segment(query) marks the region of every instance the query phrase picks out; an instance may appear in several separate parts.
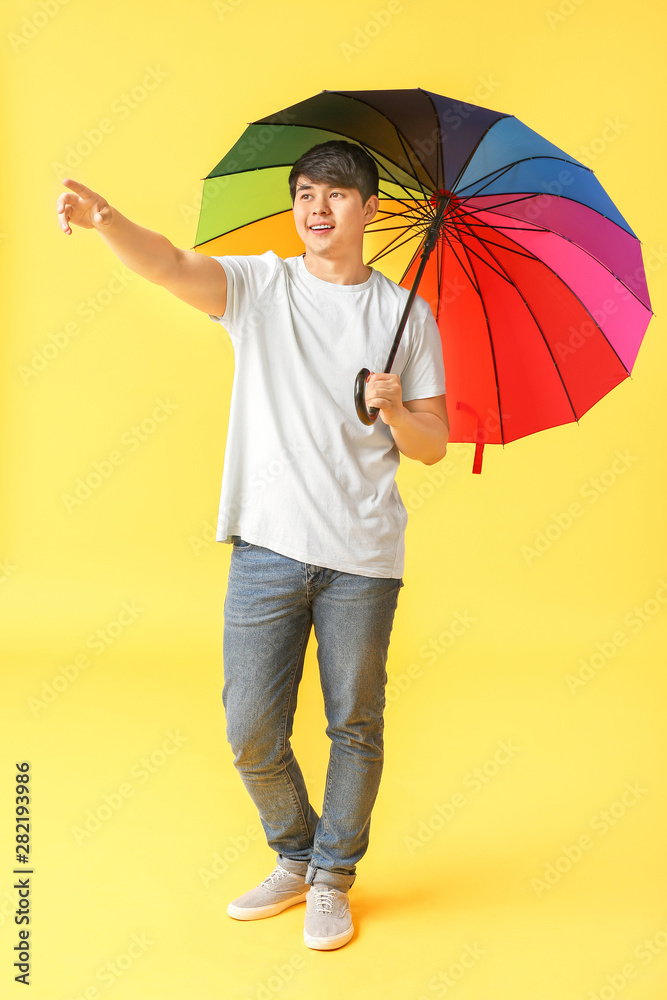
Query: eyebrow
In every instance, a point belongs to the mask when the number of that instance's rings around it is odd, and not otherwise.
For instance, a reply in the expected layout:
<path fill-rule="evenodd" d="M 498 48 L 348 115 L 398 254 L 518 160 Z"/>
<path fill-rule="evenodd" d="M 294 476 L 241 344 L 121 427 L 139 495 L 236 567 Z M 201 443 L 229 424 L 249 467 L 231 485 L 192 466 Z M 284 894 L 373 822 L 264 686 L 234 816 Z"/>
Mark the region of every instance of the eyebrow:
<path fill-rule="evenodd" d="M 298 185 L 297 185 L 295 193 L 297 193 L 302 190 L 308 189 L 312 189 L 314 185 L 310 183 L 303 183 Z M 326 184 L 326 182 L 322 183 L 331 190 L 343 190 L 345 186 L 338 184 Z"/>

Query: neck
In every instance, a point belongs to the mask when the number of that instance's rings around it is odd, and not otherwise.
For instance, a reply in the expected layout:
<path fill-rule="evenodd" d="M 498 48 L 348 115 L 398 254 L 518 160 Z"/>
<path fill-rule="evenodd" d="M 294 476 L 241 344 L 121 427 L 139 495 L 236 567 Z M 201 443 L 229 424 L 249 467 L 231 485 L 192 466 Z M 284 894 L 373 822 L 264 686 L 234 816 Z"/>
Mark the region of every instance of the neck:
<path fill-rule="evenodd" d="M 308 271 L 316 277 L 329 282 L 346 285 L 360 284 L 366 282 L 372 274 L 372 268 L 364 264 L 360 255 L 355 255 L 348 258 L 339 258 L 335 259 L 309 254 L 307 250 L 304 254 L 304 263 Z"/>

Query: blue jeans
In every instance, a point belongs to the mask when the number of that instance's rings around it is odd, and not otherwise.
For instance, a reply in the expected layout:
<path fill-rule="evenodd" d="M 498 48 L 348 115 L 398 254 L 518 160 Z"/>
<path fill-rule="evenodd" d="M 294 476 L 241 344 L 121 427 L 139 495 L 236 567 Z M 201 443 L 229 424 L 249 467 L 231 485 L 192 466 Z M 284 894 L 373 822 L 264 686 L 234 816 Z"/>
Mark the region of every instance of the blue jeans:
<path fill-rule="evenodd" d="M 305 874 L 307 882 L 321 881 L 345 891 L 355 880 L 356 865 L 368 848 L 371 812 L 377 796 L 384 758 L 383 733 L 387 651 L 402 579 L 364 577 L 300 562 L 234 536 L 224 614 L 224 701 L 228 739 L 235 756 L 235 764 L 257 808 L 269 844 L 285 868 Z M 302 772 L 292 750 L 290 740 L 308 638 L 314 625 L 320 676 L 331 746 L 321 818 L 310 804 Z"/>

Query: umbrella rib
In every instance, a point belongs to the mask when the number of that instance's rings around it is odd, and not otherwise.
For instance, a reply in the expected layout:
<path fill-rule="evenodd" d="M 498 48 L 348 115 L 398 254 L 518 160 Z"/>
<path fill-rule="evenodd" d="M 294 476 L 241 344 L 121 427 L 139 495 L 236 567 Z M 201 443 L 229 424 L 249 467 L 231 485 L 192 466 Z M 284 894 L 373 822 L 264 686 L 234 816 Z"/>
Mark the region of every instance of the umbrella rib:
<path fill-rule="evenodd" d="M 390 172 L 383 163 L 381 163 L 377 156 L 372 154 L 369 149 L 365 147 L 363 143 L 359 142 L 359 144 L 378 165 L 380 167 L 389 175 L 389 179 L 404 191 L 408 197 L 406 200 L 410 200 L 414 201 L 416 192 L 408 188 L 396 178 Z M 423 194 L 426 196 L 419 178 L 415 176 L 415 178 Z M 393 164 L 393 161 L 388 161 L 395 166 L 399 166 L 397 164 Z M 398 201 L 402 199 L 394 199 Z"/>
<path fill-rule="evenodd" d="M 421 238 L 419 233 L 411 233 L 406 239 L 394 246 L 393 244 L 400 239 L 400 234 L 393 238 L 388 244 L 366 263 L 369 265 L 379 260 L 389 253 L 399 249 L 414 239 L 420 239 L 420 244 L 416 252 L 418 253 L 423 241 L 423 235 Z"/>
<path fill-rule="evenodd" d="M 515 230 L 535 232 L 551 232 L 548 228 L 534 223 L 530 223 L 526 225 L 516 225 L 504 224 L 501 222 L 491 224 L 482 220 L 479 222 L 471 222 L 470 225 L 488 226 L 493 229 L 498 230 Z M 467 202 L 463 202 L 462 214 L 474 219 L 478 218 L 480 214 L 488 211 L 483 208 L 476 209 L 468 208 Z M 488 214 L 498 214 L 501 218 L 510 219 L 517 221 L 528 221 L 526 220 L 516 220 L 516 217 L 507 215 L 503 213 L 496 213 L 490 210 Z"/>
<path fill-rule="evenodd" d="M 371 228 L 372 223 L 366 226 L 366 231 L 374 234 L 393 231 L 394 230 L 403 230 L 405 231 L 411 228 L 416 228 L 414 223 L 407 222 L 401 225 L 391 225 L 385 226 L 379 225 L 376 227 Z"/>
<path fill-rule="evenodd" d="M 529 200 L 537 196 L 541 196 L 542 193 L 530 192 L 489 206 L 473 206 L 469 204 L 478 194 L 466 196 L 460 199 L 460 203 L 465 206 L 467 212 L 472 215 L 484 211 L 495 212 L 499 209 L 509 205 L 513 205 L 525 200 Z M 505 195 L 500 196 L 505 198 Z"/>
<path fill-rule="evenodd" d="M 461 219 L 462 225 L 465 225 L 469 232 L 469 235 L 476 239 L 485 246 L 495 246 L 500 249 L 505 249 L 516 254 L 518 256 L 523 256 L 532 259 L 540 259 L 534 254 L 522 247 L 516 246 L 507 246 L 496 243 L 492 240 L 484 237 L 479 232 L 475 232 L 470 229 L 468 224 Z M 487 225 L 485 229 L 495 232 L 494 228 Z M 483 225 L 478 223 L 480 230 Z"/>
<path fill-rule="evenodd" d="M 505 173 L 512 168 L 522 163 L 532 160 L 554 160 L 570 164 L 574 166 L 587 171 L 593 173 L 591 169 L 576 161 L 562 157 L 540 155 L 535 156 L 528 156 L 520 158 L 502 167 L 483 175 L 465 186 L 459 190 L 465 192 L 467 188 L 471 187 L 488 178 L 487 183 L 483 186 L 485 187 L 497 180 Z M 539 192 L 547 194 L 550 192 Z"/>
<path fill-rule="evenodd" d="M 400 142 L 412 171 L 420 187 L 420 188 L 425 200 L 427 197 L 427 193 L 424 188 L 419 177 L 416 169 L 413 165 L 409 152 L 404 142 L 401 134 L 395 126 L 396 130 L 396 133 Z"/>
<path fill-rule="evenodd" d="M 440 126 L 440 116 L 430 92 L 426 91 L 422 91 L 426 96 L 431 106 L 432 110 L 437 122 L 437 127 L 438 135 L 440 140 L 439 145 L 438 155 L 436 159 L 436 181 L 435 190 L 439 192 L 441 188 L 444 189 L 444 167 L 442 153 L 442 130 Z"/>
<path fill-rule="evenodd" d="M 437 290 L 437 317 L 440 313 L 440 309 L 442 285 L 442 274 L 444 266 L 444 240 L 437 240 L 436 245 L 436 268 Z"/>
<path fill-rule="evenodd" d="M 436 186 L 436 190 L 445 190 L 445 170 L 442 146 L 442 140 L 440 143 L 436 165 L 437 182 Z M 439 114 L 438 116 L 438 122 L 439 120 Z M 432 100 L 431 102 L 434 107 Z"/>
<path fill-rule="evenodd" d="M 459 256 L 456 249 L 457 245 L 452 242 L 448 234 L 444 233 L 444 237 L 454 256 L 466 277 L 477 293 L 481 296 L 481 292 L 475 279 L 475 275 L 471 267 L 471 273 L 469 274 L 464 263 Z M 463 243 L 460 239 L 459 242 L 460 246 L 463 247 Z"/>
<path fill-rule="evenodd" d="M 562 195 L 553 195 L 553 197 L 557 197 L 589 209 L 599 216 L 615 226 L 623 232 L 640 242 L 634 233 L 630 230 L 622 226 L 615 220 L 593 208 L 585 202 L 580 201 L 564 194 Z M 544 192 L 534 192 L 524 195 L 515 201 L 527 200 L 541 196 Z M 490 206 L 489 211 L 494 212 L 499 208 L 503 207 L 508 204 L 514 204 L 513 200 L 501 204 Z M 480 207 L 470 211 L 470 213 L 487 210 Z M 554 230 L 542 229 L 546 232 L 551 232 Z M 476 197 L 475 194 L 469 197 Z M 563 236 L 562 239 L 568 239 Z"/>
<path fill-rule="evenodd" d="M 460 199 L 456 212 L 451 214 L 459 215 L 463 213 L 467 216 L 475 216 L 482 212 L 488 212 L 492 214 L 501 208 L 507 205 L 512 205 L 525 200 L 529 200 L 535 197 L 535 193 L 530 193 L 510 200 L 489 206 L 474 206 L 469 204 L 469 200 L 472 200 L 476 195 L 469 196 L 469 198 Z M 513 230 L 518 229 L 537 232 L 551 232 L 548 228 L 534 224 L 524 227 L 499 225 L 495 227 L 491 226 L 487 223 L 482 222 L 481 224 L 498 230 L 507 229 Z M 512 216 L 508 216 L 503 213 L 498 213 L 507 218 L 515 218 Z"/>
<path fill-rule="evenodd" d="M 427 225 L 430 223 L 430 214 L 426 214 L 418 208 L 414 203 L 401 212 L 392 211 L 391 209 L 382 208 L 382 202 L 378 210 L 378 215 L 382 215 L 387 217 L 406 218 L 410 219 L 412 223 L 422 221 Z M 372 220 L 367 226 L 373 226 L 375 220 Z M 404 204 L 408 205 L 407 200 L 406 202 L 400 201 L 400 204 Z"/>
<path fill-rule="evenodd" d="M 453 227 L 456 232 L 459 241 L 466 250 L 466 255 L 472 254 L 504 280 L 508 281 L 511 285 L 511 279 L 504 273 L 497 270 L 472 247 L 465 245 L 461 233 L 464 227 L 454 225 Z M 468 235 L 477 242 L 484 243 L 478 235 L 469 232 Z M 523 255 L 530 256 L 528 253 Z"/>
<path fill-rule="evenodd" d="M 488 206 L 476 206 L 469 204 L 477 195 L 472 195 L 460 199 L 460 204 L 465 210 L 467 214 L 473 216 L 482 212 L 497 213 L 503 217 L 512 218 L 516 217 L 497 211 L 505 206 L 517 204 L 522 201 L 530 200 L 536 197 L 540 197 L 542 193 L 532 192 L 527 194 Z M 530 225 L 536 230 L 549 231 L 549 230 L 534 223 Z"/>
<path fill-rule="evenodd" d="M 491 330 L 491 326 L 485 302 L 473 264 L 468 253 L 468 247 L 462 242 L 461 244 L 467 258 L 471 270 L 475 278 L 473 285 L 478 293 L 485 320 L 489 345 L 494 371 L 500 436 L 502 447 L 505 444 L 503 422 L 503 417 L 500 396 L 500 391 L 495 349 Z M 478 419 L 478 429 L 479 427 L 479 414 L 476 414 Z"/>
<path fill-rule="evenodd" d="M 445 180 L 444 163 L 442 153 L 442 142 L 443 138 L 440 126 L 440 115 L 430 94 L 428 91 L 423 91 L 426 95 L 432 108 L 438 122 L 438 131 L 440 139 L 439 155 L 437 159 L 437 176 L 436 191 L 445 186 Z M 474 147 L 469 154 L 453 183 L 450 186 L 449 190 L 454 192 L 456 188 L 456 184 L 463 174 L 480 144 L 489 131 L 497 122 L 503 118 L 515 117 L 501 113 L 498 113 L 500 117 L 488 125 L 478 139 Z"/>
<path fill-rule="evenodd" d="M 467 256 L 471 255 L 475 257 L 483 263 L 499 277 L 508 282 L 511 286 L 512 282 L 511 279 L 504 273 L 496 269 L 489 261 L 484 259 L 480 253 L 479 253 L 473 248 L 463 243 L 461 239 L 461 245 L 465 248 Z"/>
<path fill-rule="evenodd" d="M 509 164 L 504 167 L 484 176 L 476 181 L 472 182 L 456 192 L 457 197 L 465 199 L 479 196 L 484 190 L 510 170 L 513 164 Z M 469 194 L 461 194 L 468 188 L 480 181 L 485 179 L 486 176 L 490 179 L 483 186 Z M 507 192 L 500 193 L 504 196 Z"/>
<path fill-rule="evenodd" d="M 648 308 L 636 292 L 631 289 L 628 284 L 594 253 L 580 243 L 564 235 L 546 227 L 538 226 L 493 226 L 481 220 L 475 222 L 474 225 L 480 228 L 486 226 L 492 231 L 502 231 L 506 233 L 515 231 L 538 232 L 552 234 L 576 247 L 594 261 L 609 274 L 622 284 L 635 299 L 643 308 Z M 542 259 L 528 252 L 528 254 L 541 262 L 545 263 Z M 507 239 L 512 239 L 508 235 Z M 507 247 L 508 250 L 513 248 Z"/>
<path fill-rule="evenodd" d="M 407 215 L 416 210 L 415 207 L 415 202 L 419 199 L 406 199 L 398 198 L 386 191 L 379 189 L 380 201 L 380 206 L 377 213 L 383 213 L 387 215 Z M 382 208 L 382 203 L 383 199 L 395 202 L 401 205 L 405 205 L 407 209 L 403 212 L 396 212 L 389 209 Z"/>
<path fill-rule="evenodd" d="M 493 126 L 501 119 L 496 119 L 494 122 L 490 123 L 484 131 L 478 138 L 476 143 L 463 164 L 450 188 L 451 192 L 456 192 L 456 187 L 469 165 L 480 145 Z M 444 163 L 443 166 L 443 185 L 445 180 L 444 175 Z M 504 118 L 514 117 L 515 116 L 503 115 Z"/>
<path fill-rule="evenodd" d="M 503 232 L 514 232 L 519 231 L 523 232 L 544 233 L 553 232 L 545 227 L 531 225 L 529 226 L 520 226 L 497 224 L 499 225 L 489 226 L 496 231 Z M 491 225 L 482 221 L 477 223 L 470 223 L 471 226 L 474 225 L 480 228 L 484 226 Z"/>
<path fill-rule="evenodd" d="M 578 424 L 578 417 L 574 407 L 564 380 L 559 368 L 557 364 L 550 346 L 541 326 L 536 317 L 534 312 L 526 300 L 518 286 L 507 274 L 501 262 L 497 260 L 496 256 L 489 249 L 489 252 L 499 266 L 505 273 L 508 279 L 516 289 L 526 308 L 529 312 L 537 328 L 548 351 L 557 373 L 575 420 Z M 588 311 L 575 294 L 568 286 L 566 286 L 571 293 L 576 297 L 586 311 Z M 600 331 L 605 340 L 609 343 L 602 330 L 596 322 L 595 325 Z M 546 267 L 548 266 L 534 256 L 534 260 Z M 562 281 L 558 275 L 554 275 L 561 281 Z M 554 274 L 551 268 L 547 268 Z M 627 370 L 624 365 L 623 364 L 623 369 Z"/>
<path fill-rule="evenodd" d="M 371 152 L 370 148 L 359 140 L 357 140 L 358 143 L 364 150 L 377 164 L 380 167 L 389 175 L 391 180 L 404 191 L 409 197 L 411 196 L 414 201 L 414 193 L 396 178 L 391 173 L 385 165 L 385 164 L 380 161 L 379 156 L 381 155 L 378 151 Z M 421 181 L 414 170 L 414 178 L 417 182 L 425 198 L 426 196 Z M 394 163 L 392 160 L 383 156 L 383 158 L 393 165 L 398 167 L 399 165 Z M 402 145 L 401 137 L 397 130 L 396 130 Z M 412 166 L 408 156 L 411 168 Z"/>
<path fill-rule="evenodd" d="M 373 105 L 359 97 L 355 97 L 340 91 L 327 91 L 330 93 L 334 93 L 340 96 L 351 100 L 355 100 L 369 108 L 371 108 L 374 113 L 379 115 L 387 121 L 400 137 L 402 134 L 394 122 L 380 110 Z M 431 181 L 433 180 L 423 163 L 419 164 L 424 168 L 425 172 Z M 401 170 L 400 165 L 395 163 L 392 159 L 386 158 Z M 433 106 L 432 102 L 429 103 Z"/>
<path fill-rule="evenodd" d="M 281 215 L 291 214 L 292 210 L 290 209 L 284 209 L 284 210 L 266 215 L 241 224 L 230 229 L 198 244 L 195 246 L 204 246 L 223 236 L 227 236 L 244 228 L 249 225 L 275 218 Z"/>
<path fill-rule="evenodd" d="M 395 217 L 389 217 L 382 219 L 374 220 L 365 227 L 366 231 L 386 231 L 390 229 L 396 229 L 400 228 L 405 229 L 413 227 L 417 225 L 417 223 L 405 217 L 407 214 L 396 213 Z M 402 218 L 406 221 L 402 222 L 398 221 Z"/>
<path fill-rule="evenodd" d="M 411 213 L 407 211 L 403 212 L 384 211 L 380 209 L 372 221 L 367 224 L 365 228 L 367 230 L 383 223 L 400 223 L 400 220 L 407 220 L 402 223 L 404 226 L 411 225 Z"/>
<path fill-rule="evenodd" d="M 413 266 L 422 248 L 421 243 L 416 249 L 413 254 L 398 283 L 400 286 Z"/>

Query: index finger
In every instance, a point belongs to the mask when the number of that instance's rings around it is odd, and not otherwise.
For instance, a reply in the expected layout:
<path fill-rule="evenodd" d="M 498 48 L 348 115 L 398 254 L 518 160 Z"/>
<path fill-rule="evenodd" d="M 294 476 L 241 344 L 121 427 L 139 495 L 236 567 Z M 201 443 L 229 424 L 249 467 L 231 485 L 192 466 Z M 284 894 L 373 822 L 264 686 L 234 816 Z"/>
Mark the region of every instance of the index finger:
<path fill-rule="evenodd" d="M 63 185 L 69 188 L 79 195 L 88 196 L 94 195 L 94 192 L 89 188 L 83 184 L 75 180 L 67 178 L 62 181 Z"/>

